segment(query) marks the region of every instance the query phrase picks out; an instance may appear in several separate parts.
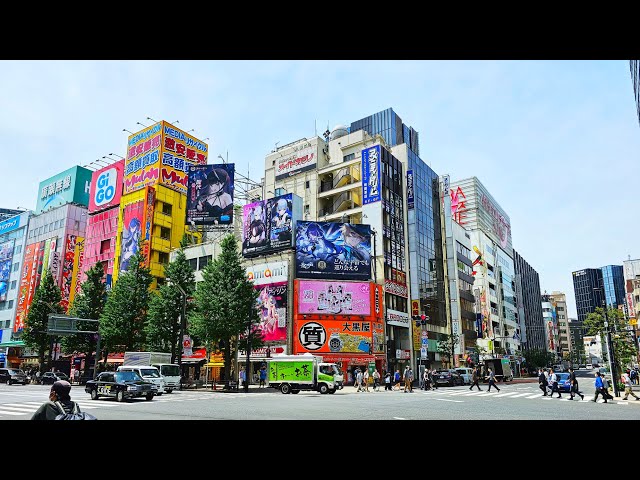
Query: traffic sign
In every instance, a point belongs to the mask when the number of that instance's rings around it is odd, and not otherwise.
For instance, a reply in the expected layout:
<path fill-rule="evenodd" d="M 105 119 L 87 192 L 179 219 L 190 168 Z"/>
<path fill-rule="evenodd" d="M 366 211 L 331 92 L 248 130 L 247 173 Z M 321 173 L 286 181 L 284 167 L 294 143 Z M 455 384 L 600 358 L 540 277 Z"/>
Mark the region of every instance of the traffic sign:
<path fill-rule="evenodd" d="M 421 337 L 426 338 L 428 338 L 428 331 L 425 330 L 421 332 Z"/>
<path fill-rule="evenodd" d="M 426 347 L 422 347 L 421 350 L 421 359 L 426 359 L 427 357 L 427 349 Z"/>
<path fill-rule="evenodd" d="M 428 338 L 422 338 L 421 340 L 421 344 L 424 345 L 428 345 Z"/>

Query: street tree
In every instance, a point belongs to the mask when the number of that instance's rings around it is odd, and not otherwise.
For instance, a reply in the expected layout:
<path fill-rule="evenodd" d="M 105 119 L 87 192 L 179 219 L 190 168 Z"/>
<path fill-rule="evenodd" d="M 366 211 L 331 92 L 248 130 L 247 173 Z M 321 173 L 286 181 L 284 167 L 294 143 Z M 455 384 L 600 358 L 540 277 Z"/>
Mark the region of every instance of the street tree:
<path fill-rule="evenodd" d="M 96 264 L 87 271 L 87 278 L 81 285 L 81 291 L 75 297 L 72 305 L 69 311 L 69 315 L 74 317 L 98 320 L 103 312 L 107 298 L 107 287 L 104 281 L 104 271 L 102 262 L 96 262 Z M 97 346 L 97 335 L 93 334 L 80 333 L 63 337 L 62 343 L 63 351 L 68 353 L 75 352 L 81 352 L 85 354 L 85 375 L 89 370 L 91 364 L 88 360 L 93 356 Z M 77 322 L 78 330 L 89 331 L 94 331 L 98 329 L 98 322 Z"/>
<path fill-rule="evenodd" d="M 534 371 L 539 368 L 544 368 L 554 363 L 555 359 L 555 354 L 546 350 L 533 348 L 525 351 L 526 364 L 529 371 Z"/>
<path fill-rule="evenodd" d="M 178 251 L 174 260 L 165 266 L 166 283 L 160 286 L 158 290 L 151 294 L 147 324 L 145 330 L 147 347 L 152 351 L 171 352 L 173 364 L 180 352 L 180 326 L 184 299 L 180 287 L 188 297 L 192 296 L 195 290 L 195 277 L 194 272 L 186 258 L 181 241 L 181 247 Z M 193 305 L 186 303 L 187 317 Z"/>
<path fill-rule="evenodd" d="M 37 351 L 39 360 L 40 371 L 45 372 L 45 355 L 48 351 L 48 362 L 47 369 L 49 369 L 51 364 L 52 350 L 51 352 L 52 337 L 47 334 L 48 320 L 48 315 L 53 313 L 62 314 L 65 310 L 60 304 L 62 297 L 60 289 L 55 283 L 50 271 L 46 269 L 39 285 L 35 291 L 33 299 L 26 317 L 22 337 L 25 345 Z"/>
<path fill-rule="evenodd" d="M 458 345 L 460 336 L 457 334 L 441 334 L 441 338 L 438 342 L 438 346 L 437 350 L 441 357 L 444 357 L 446 362 L 450 365 L 450 368 L 453 368 L 453 361 L 455 349 L 456 345 Z"/>
<path fill-rule="evenodd" d="M 230 233 L 221 240 L 221 254 L 206 266 L 202 272 L 203 280 L 197 284 L 195 295 L 196 307 L 190 322 L 190 331 L 212 348 L 215 344 L 224 354 L 224 363 L 225 381 L 227 385 L 230 378 L 235 343 L 250 350 L 261 343 L 255 327 L 260 321 L 256 307 L 257 293 L 252 282 L 247 279 L 246 270 L 242 265 L 236 238 Z"/>
<path fill-rule="evenodd" d="M 153 280 L 149 268 L 145 266 L 145 257 L 140 243 L 138 250 L 130 257 L 127 271 L 120 272 L 119 276 L 108 297 L 100 319 L 99 330 L 104 347 L 105 360 L 109 352 L 123 352 L 127 350 L 141 350 L 145 344 L 144 331 L 149 306 L 150 294 L 149 288 Z"/>
<path fill-rule="evenodd" d="M 607 307 L 606 314 L 608 322 L 608 329 L 611 334 L 611 339 L 613 346 L 615 369 L 618 375 L 625 370 L 622 367 L 630 364 L 637 354 L 637 350 L 631 337 L 631 333 L 627 329 L 628 323 L 623 312 L 615 308 Z M 596 307 L 595 311 L 588 314 L 584 321 L 584 326 L 587 330 L 588 335 L 599 335 L 603 345 L 607 345 L 607 339 L 606 330 L 604 326 L 604 309 L 600 307 Z"/>

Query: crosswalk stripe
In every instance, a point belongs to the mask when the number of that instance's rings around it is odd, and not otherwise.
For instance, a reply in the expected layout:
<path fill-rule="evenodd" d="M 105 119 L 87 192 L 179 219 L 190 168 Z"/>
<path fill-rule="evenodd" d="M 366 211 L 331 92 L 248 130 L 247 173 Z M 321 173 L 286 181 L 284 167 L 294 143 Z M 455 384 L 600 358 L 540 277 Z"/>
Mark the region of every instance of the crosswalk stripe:
<path fill-rule="evenodd" d="M 3 415 L 14 415 L 12 416 L 21 415 L 25 415 L 33 412 L 22 412 L 8 411 L 1 409 L 0 410 L 0 416 Z"/>
<path fill-rule="evenodd" d="M 526 396 L 530 395 L 530 392 L 526 392 L 524 393 L 517 393 L 517 394 L 512 396 L 511 398 L 517 398 Z"/>
<path fill-rule="evenodd" d="M 38 409 L 32 406 L 15 404 L 5 404 L 0 408 L 4 409 L 30 412 L 36 412 L 34 411 Z"/>
<path fill-rule="evenodd" d="M 517 396 L 522 395 L 515 391 L 511 392 L 499 393 L 493 396 L 497 397 L 502 397 L 513 396 Z"/>
<path fill-rule="evenodd" d="M 525 398 L 529 399 L 538 398 L 543 398 L 543 395 L 541 394 L 536 394 L 538 393 L 531 395 L 530 395 Z"/>

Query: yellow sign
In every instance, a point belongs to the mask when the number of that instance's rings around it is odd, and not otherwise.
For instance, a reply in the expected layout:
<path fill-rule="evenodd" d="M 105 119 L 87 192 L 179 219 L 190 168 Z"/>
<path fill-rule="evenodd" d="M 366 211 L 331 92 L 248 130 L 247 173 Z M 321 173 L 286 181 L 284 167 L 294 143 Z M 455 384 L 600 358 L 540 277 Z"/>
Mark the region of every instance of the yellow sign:
<path fill-rule="evenodd" d="M 420 314 L 419 309 L 419 300 L 413 300 L 411 301 L 412 309 L 412 316 L 416 316 Z"/>
<path fill-rule="evenodd" d="M 630 325 L 635 326 L 637 325 L 637 319 L 635 318 L 630 318 L 629 321 Z"/>
<path fill-rule="evenodd" d="M 413 331 L 413 344 L 414 350 L 419 351 L 421 347 L 421 328 L 416 326 L 414 321 L 411 321 L 411 323 Z"/>

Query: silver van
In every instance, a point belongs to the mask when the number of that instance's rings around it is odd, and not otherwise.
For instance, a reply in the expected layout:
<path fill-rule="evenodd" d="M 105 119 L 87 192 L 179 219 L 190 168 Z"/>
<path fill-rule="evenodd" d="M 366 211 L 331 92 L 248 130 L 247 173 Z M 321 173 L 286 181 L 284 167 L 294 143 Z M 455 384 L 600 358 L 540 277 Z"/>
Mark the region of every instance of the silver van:
<path fill-rule="evenodd" d="M 159 396 L 163 394 L 165 390 L 165 385 L 164 380 L 162 376 L 157 368 L 153 366 L 123 366 L 118 367 L 117 371 L 134 371 L 138 373 L 144 380 L 152 383 L 155 387 L 154 394 Z"/>

